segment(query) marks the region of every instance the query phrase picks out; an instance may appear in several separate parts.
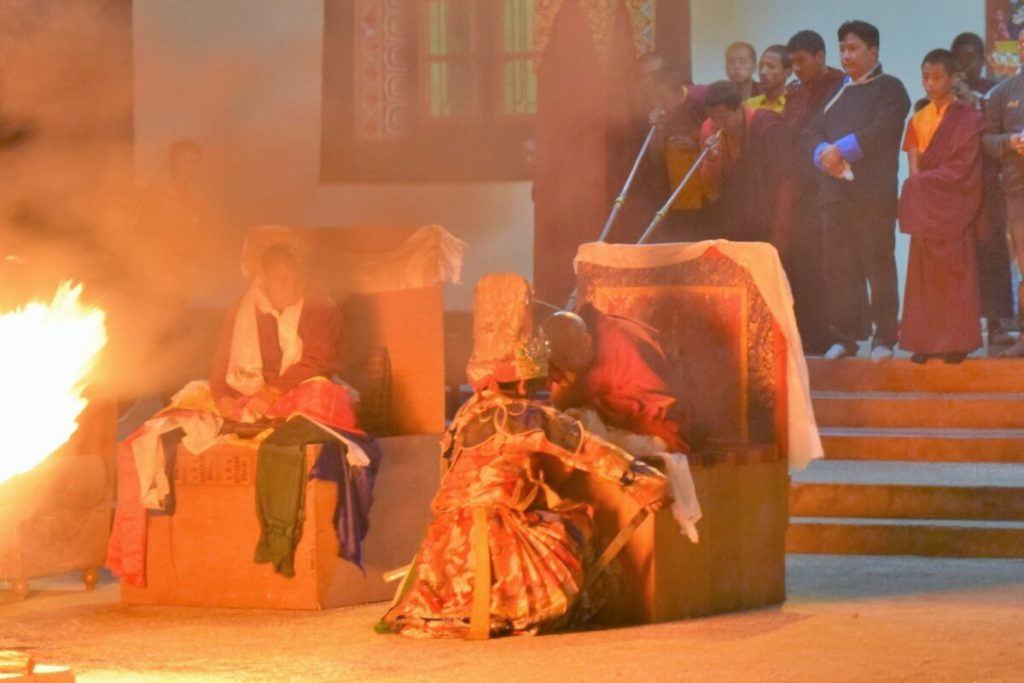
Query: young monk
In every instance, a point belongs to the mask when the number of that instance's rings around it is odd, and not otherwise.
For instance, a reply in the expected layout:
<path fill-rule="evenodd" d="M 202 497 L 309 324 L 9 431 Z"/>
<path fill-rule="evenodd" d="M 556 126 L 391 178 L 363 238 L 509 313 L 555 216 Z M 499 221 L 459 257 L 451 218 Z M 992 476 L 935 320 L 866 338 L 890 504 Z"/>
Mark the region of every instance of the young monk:
<path fill-rule="evenodd" d="M 729 45 L 725 53 L 725 65 L 728 78 L 740 88 L 743 98 L 748 99 L 761 93 L 761 89 L 753 77 L 757 64 L 757 54 L 755 49 L 750 43 L 739 41 Z"/>
<path fill-rule="evenodd" d="M 763 52 L 758 65 L 759 80 L 763 93 L 750 98 L 746 102 L 747 106 L 752 109 L 764 108 L 781 114 L 786 104 L 786 93 L 787 83 L 792 75 L 792 67 L 787 46 L 776 44 L 768 47 Z"/>
<path fill-rule="evenodd" d="M 940 49 L 927 53 L 922 65 L 922 79 L 929 103 L 913 116 L 908 125 L 903 149 L 908 155 L 910 177 L 905 181 L 899 203 L 899 222 L 901 231 L 911 236 L 902 325 L 899 338 L 900 346 L 913 352 L 912 360 L 918 364 L 938 356 L 948 363 L 959 363 L 981 344 L 975 228 L 981 212 L 983 194 L 980 139 L 983 115 L 969 105 L 955 99 L 954 90 L 957 68 L 952 52 Z"/>

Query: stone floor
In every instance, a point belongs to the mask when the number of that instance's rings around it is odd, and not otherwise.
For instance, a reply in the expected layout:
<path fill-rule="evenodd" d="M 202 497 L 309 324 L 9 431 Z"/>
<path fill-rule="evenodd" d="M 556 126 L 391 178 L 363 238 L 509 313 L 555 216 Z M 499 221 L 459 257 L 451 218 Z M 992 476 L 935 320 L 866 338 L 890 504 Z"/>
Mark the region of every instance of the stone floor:
<path fill-rule="evenodd" d="M 117 584 L 107 577 L 94 593 L 84 593 L 68 576 L 35 583 L 33 595 L 19 603 L 0 593 L 0 647 L 30 650 L 39 662 L 70 665 L 82 682 L 130 683 L 205 681 L 402 681 L 571 683 L 587 681 L 1024 681 L 1024 561 L 802 556 L 791 556 L 788 563 L 789 600 L 781 608 L 645 627 L 486 642 L 418 641 L 374 634 L 372 626 L 385 607 L 381 604 L 310 613 L 119 606 Z"/>

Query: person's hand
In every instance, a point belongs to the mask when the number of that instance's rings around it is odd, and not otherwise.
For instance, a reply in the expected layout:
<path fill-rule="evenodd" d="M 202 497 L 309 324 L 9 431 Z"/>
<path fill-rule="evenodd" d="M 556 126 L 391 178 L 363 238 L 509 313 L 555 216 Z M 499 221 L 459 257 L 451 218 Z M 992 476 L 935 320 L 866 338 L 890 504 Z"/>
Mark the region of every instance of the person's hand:
<path fill-rule="evenodd" d="M 721 132 L 720 130 L 707 138 L 704 142 L 704 146 L 706 149 L 708 156 L 713 159 L 717 159 L 720 155 L 720 144 Z"/>
<path fill-rule="evenodd" d="M 845 169 L 845 162 L 838 148 L 834 145 L 830 145 L 822 151 L 820 159 L 823 170 L 831 176 L 837 178 L 841 177 Z"/>
<path fill-rule="evenodd" d="M 649 117 L 649 124 L 653 127 L 661 128 L 668 118 L 668 113 L 663 107 L 658 107 L 650 112 Z"/>
<path fill-rule="evenodd" d="M 652 514 L 657 513 L 665 507 L 671 505 L 673 501 L 673 497 L 665 495 L 667 496 L 656 500 L 648 504 L 647 507 Z"/>
<path fill-rule="evenodd" d="M 1018 133 L 1016 133 L 1010 136 L 1010 144 L 1012 149 L 1019 154 L 1024 155 L 1024 136 Z"/>
<path fill-rule="evenodd" d="M 218 411 L 223 418 L 233 420 L 237 420 L 239 411 L 237 398 L 229 396 L 224 396 L 216 400 L 216 404 Z"/>
<path fill-rule="evenodd" d="M 279 396 L 280 393 L 270 387 L 264 387 L 261 391 L 252 397 L 246 404 L 246 408 L 255 419 L 263 418 L 269 411 Z"/>

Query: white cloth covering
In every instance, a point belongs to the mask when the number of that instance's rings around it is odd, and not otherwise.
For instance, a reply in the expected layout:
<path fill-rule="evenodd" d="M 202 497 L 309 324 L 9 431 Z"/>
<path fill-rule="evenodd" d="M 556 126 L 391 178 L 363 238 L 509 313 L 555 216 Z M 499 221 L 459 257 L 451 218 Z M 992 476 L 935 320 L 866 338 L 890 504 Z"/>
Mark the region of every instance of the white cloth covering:
<path fill-rule="evenodd" d="M 666 443 L 659 437 L 637 434 L 605 425 L 598 414 L 592 409 L 572 409 L 567 412 L 578 419 L 587 431 L 608 441 L 629 453 L 636 458 L 655 458 L 661 460 L 664 464 L 672 498 L 671 511 L 682 533 L 693 543 L 699 543 L 699 534 L 695 524 L 703 517 L 686 455 L 681 453 L 668 453 Z"/>
<path fill-rule="evenodd" d="M 695 243 L 677 243 L 646 245 L 624 245 L 595 242 L 581 245 L 575 259 L 577 270 L 580 263 L 588 263 L 611 268 L 656 268 L 700 258 L 712 246 L 743 268 L 750 274 L 786 339 L 787 345 L 786 373 L 787 378 L 788 461 L 791 468 L 802 469 L 812 460 L 824 457 L 823 449 L 812 406 L 807 366 L 793 308 L 793 300 L 789 284 L 776 249 L 766 242 L 732 242 L 725 240 L 709 240 Z"/>
<path fill-rule="evenodd" d="M 278 340 L 282 351 L 280 375 L 302 358 L 303 346 L 298 330 L 303 306 L 302 300 L 280 312 L 276 311 L 255 281 L 241 300 L 235 319 L 226 378 L 227 384 L 244 396 L 253 396 L 264 387 L 263 362 L 259 341 L 257 313 L 271 314 L 277 321 Z"/>
<path fill-rule="evenodd" d="M 140 484 L 140 499 L 145 508 L 163 510 L 166 498 L 170 492 L 170 483 L 166 474 L 166 458 L 161 437 L 165 434 L 180 428 L 184 431 L 183 444 L 190 452 L 199 453 L 216 443 L 224 420 L 214 413 L 199 410 L 185 414 L 158 415 L 144 423 L 139 433 L 131 442 L 132 454 Z M 193 381 L 188 384 L 172 398 L 171 407 L 203 401 L 203 396 L 210 397 L 208 381 Z"/>

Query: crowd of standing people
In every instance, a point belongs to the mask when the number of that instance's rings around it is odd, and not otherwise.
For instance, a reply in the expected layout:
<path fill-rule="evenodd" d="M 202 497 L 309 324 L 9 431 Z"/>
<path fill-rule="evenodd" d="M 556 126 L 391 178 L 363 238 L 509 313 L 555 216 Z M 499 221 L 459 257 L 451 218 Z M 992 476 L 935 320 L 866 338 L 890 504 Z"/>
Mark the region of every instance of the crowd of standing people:
<path fill-rule="evenodd" d="M 933 358 L 957 364 L 983 345 L 983 318 L 990 354 L 1024 357 L 1024 345 L 1002 327 L 1014 315 L 1009 241 L 1019 265 L 1024 261 L 1024 74 L 997 84 L 982 77 L 986 46 L 975 33 L 959 34 L 948 49 L 932 49 L 921 61 L 921 81 L 928 96 L 913 106 L 902 81 L 882 70 L 879 29 L 863 20 L 845 21 L 836 33 L 842 70 L 828 66 L 825 38 L 810 29 L 797 32 L 786 44 L 771 44 L 758 55 L 753 45 L 739 41 L 725 49 L 726 80 L 696 86 L 652 52 L 638 61 L 637 112 L 651 112 L 644 123 L 654 128 L 645 168 L 633 189 L 637 205 L 658 206 L 695 165 L 697 170 L 673 203 L 663 238 L 684 241 L 713 238 L 771 242 L 778 250 L 792 289 L 804 351 L 831 360 L 857 355 L 859 342 L 870 340 L 870 358 L 877 362 L 891 358 L 897 344 L 921 364 Z M 911 238 L 901 318 L 895 251 L 897 227 Z M 907 154 L 909 175 L 899 188 L 900 151 Z M 1019 45 L 1024 61 L 1024 36 Z"/>

